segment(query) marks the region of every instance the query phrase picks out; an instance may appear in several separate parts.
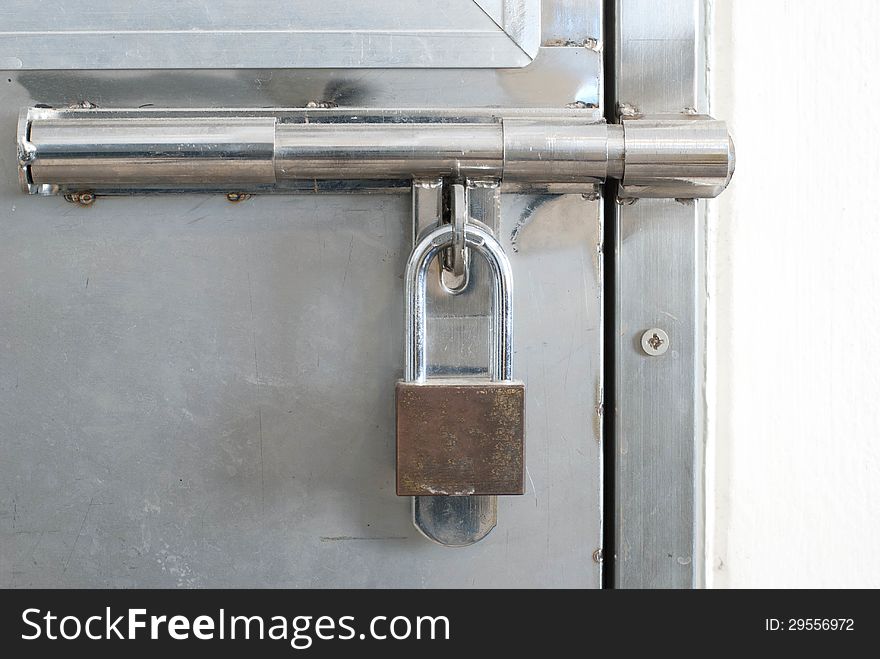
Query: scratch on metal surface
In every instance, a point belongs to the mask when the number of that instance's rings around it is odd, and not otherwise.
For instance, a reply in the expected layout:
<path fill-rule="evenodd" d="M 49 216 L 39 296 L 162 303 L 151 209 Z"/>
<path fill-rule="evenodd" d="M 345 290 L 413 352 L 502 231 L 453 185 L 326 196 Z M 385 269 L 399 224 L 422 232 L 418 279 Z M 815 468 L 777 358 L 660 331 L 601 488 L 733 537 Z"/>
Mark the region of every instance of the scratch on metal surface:
<path fill-rule="evenodd" d="M 45 534 L 45 531 L 40 531 L 39 536 L 36 541 L 31 550 L 28 557 L 28 561 L 32 562 L 35 566 L 37 564 L 34 558 L 35 553 Z"/>
<path fill-rule="evenodd" d="M 206 204 L 210 198 L 206 197 L 200 201 L 193 206 L 192 208 L 187 211 L 187 214 L 189 214 L 200 208 L 205 204 Z"/>
<path fill-rule="evenodd" d="M 350 239 L 349 251 L 342 284 L 343 290 L 347 281 L 347 277 L 349 273 L 353 251 L 353 247 L 354 237 Z"/>
<path fill-rule="evenodd" d="M 320 542 L 332 542 L 355 541 L 379 541 L 402 540 L 408 540 L 408 536 L 378 536 L 374 537 L 356 536 L 320 536 Z"/>
<path fill-rule="evenodd" d="M 527 466 L 526 469 L 526 474 L 531 487 L 531 489 L 537 501 L 537 489 L 530 473 L 530 471 Z"/>
<path fill-rule="evenodd" d="M 262 413 L 262 409 L 260 406 L 258 409 L 259 428 L 260 450 L 260 465 L 261 487 L 261 509 L 265 509 L 265 489 L 264 468 L 263 445 L 263 434 Z"/>
<path fill-rule="evenodd" d="M 260 378 L 259 374 L 257 353 L 256 326 L 254 321 L 253 300 L 251 281 L 250 273 L 248 270 L 247 275 L 250 310 L 252 329 L 252 337 L 254 358 L 255 378 L 258 382 Z"/>
<path fill-rule="evenodd" d="M 536 211 L 542 206 L 554 198 L 554 195 L 539 195 L 525 206 L 512 231 L 510 239 L 514 253 L 518 253 L 519 249 L 518 241 L 522 232 L 530 225 L 534 218 Z"/>
<path fill-rule="evenodd" d="M 89 514 L 94 504 L 94 497 L 92 497 L 89 503 L 80 526 L 76 537 L 69 553 L 66 559 L 62 572 L 62 576 L 66 573 L 77 544 L 81 536 Z"/>

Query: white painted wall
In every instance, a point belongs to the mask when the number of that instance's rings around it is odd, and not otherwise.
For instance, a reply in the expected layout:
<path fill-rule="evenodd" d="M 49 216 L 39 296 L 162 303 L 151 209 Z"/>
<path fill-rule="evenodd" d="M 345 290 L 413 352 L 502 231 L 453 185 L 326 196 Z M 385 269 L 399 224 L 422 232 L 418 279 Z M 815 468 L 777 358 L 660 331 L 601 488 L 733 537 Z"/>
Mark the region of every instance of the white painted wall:
<path fill-rule="evenodd" d="M 716 587 L 880 587 L 880 129 L 880 1 L 865 0 L 715 0 L 712 57 L 713 115 L 730 121 L 738 152 L 738 169 L 731 188 L 714 204 L 710 242 L 708 502 L 707 511 L 707 584 Z"/>

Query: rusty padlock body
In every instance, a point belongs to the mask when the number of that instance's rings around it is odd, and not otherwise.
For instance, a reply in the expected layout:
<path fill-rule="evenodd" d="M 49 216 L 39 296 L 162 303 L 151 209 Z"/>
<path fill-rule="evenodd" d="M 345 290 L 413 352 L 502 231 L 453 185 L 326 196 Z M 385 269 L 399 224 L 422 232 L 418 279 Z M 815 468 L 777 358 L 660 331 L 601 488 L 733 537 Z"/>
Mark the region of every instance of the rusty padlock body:
<path fill-rule="evenodd" d="M 520 495 L 524 493 L 524 384 L 512 380 L 512 278 L 510 264 L 500 244 L 489 232 L 469 223 L 465 230 L 466 245 L 484 257 L 492 274 L 493 286 L 490 331 L 489 379 L 460 378 L 454 379 L 427 379 L 427 282 L 429 266 L 440 251 L 452 244 L 454 233 L 452 226 L 444 225 L 432 231 L 415 247 L 408 263 L 405 277 L 406 297 L 406 331 L 405 380 L 397 383 L 397 495 L 405 496 Z"/>

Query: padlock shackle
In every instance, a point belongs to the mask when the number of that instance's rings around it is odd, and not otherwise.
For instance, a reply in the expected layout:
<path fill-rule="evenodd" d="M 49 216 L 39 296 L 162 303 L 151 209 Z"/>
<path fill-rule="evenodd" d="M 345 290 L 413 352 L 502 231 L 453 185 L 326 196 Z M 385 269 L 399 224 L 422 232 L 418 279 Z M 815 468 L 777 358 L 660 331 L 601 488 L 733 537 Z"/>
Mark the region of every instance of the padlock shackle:
<path fill-rule="evenodd" d="M 404 377 L 407 382 L 421 383 L 427 381 L 427 286 L 429 265 L 440 252 L 454 243 L 454 228 L 447 224 L 439 227 L 428 234 L 415 246 L 407 265 L 405 276 L 406 336 Z M 489 342 L 489 376 L 494 381 L 508 381 L 512 376 L 512 273 L 509 261 L 500 243 L 487 231 L 473 224 L 467 224 L 465 228 L 465 245 L 482 255 L 490 267 L 493 283 L 492 308 Z"/>

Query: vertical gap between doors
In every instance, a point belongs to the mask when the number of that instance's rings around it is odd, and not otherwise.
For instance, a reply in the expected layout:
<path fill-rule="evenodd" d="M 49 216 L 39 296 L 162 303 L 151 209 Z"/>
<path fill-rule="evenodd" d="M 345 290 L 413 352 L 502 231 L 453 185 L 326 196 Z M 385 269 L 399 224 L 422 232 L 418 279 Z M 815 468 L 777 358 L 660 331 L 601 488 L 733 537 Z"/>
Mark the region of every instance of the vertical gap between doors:
<path fill-rule="evenodd" d="M 616 406 L 615 374 L 616 352 L 616 281 L 617 207 L 618 185 L 616 180 L 608 179 L 603 188 L 603 269 L 604 273 L 603 292 L 603 423 L 602 450 L 603 469 L 603 508 L 602 588 L 613 589 L 615 584 L 616 513 L 615 442 Z M 616 24 L 617 0 L 603 0 L 603 67 L 604 113 L 607 122 L 612 123 L 617 122 L 616 67 L 617 33 Z"/>

